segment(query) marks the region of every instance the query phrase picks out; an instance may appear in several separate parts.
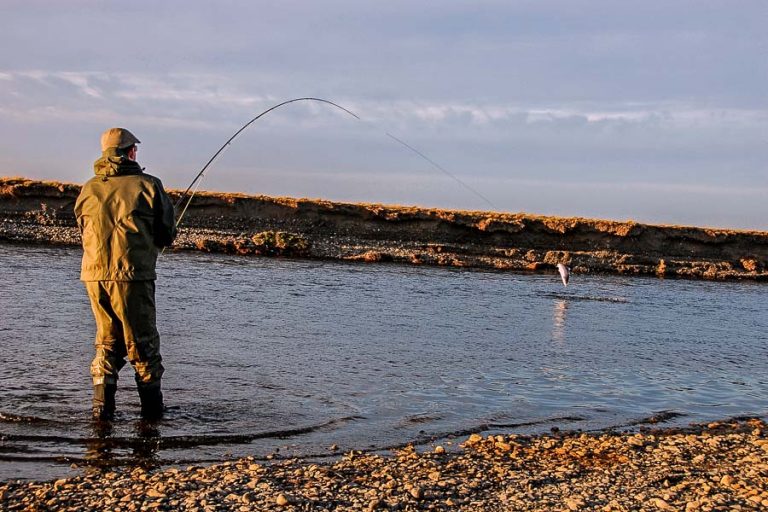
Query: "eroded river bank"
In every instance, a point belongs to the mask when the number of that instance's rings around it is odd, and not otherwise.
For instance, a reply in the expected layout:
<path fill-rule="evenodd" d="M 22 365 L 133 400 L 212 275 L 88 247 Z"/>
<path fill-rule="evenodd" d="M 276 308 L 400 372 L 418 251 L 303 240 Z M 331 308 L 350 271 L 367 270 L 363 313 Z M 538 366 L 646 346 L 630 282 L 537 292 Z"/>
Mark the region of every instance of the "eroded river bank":
<path fill-rule="evenodd" d="M 315 200 L 200 192 L 187 212 L 175 249 L 258 255 L 277 255 L 372 262 L 389 261 L 417 264 L 519 271 L 553 272 L 557 263 L 567 263 L 575 273 L 604 273 L 714 279 L 768 280 L 768 232 L 653 225 L 578 218 L 564 218 L 505 213 L 456 211 L 371 204 L 354 204 Z M 35 243 L 77 244 L 81 243 L 72 212 L 79 185 L 0 177 L 0 240 Z M 170 191 L 175 200 L 180 192 Z"/>

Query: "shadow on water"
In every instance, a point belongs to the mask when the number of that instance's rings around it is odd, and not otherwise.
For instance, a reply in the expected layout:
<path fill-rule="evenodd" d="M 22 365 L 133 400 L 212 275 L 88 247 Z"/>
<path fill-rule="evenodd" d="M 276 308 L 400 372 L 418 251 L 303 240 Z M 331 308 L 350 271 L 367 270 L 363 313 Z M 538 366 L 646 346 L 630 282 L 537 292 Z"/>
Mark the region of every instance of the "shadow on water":
<path fill-rule="evenodd" d="M 102 468 L 127 465 L 138 465 L 148 468 L 179 461 L 161 458 L 164 452 L 218 445 L 246 445 L 256 440 L 264 439 L 283 440 L 312 433 L 336 428 L 346 423 L 366 419 L 362 417 L 351 416 L 336 419 L 317 425 L 303 427 L 242 434 L 200 435 L 162 435 L 164 422 L 135 421 L 130 437 L 115 435 L 117 423 L 100 421 L 91 422 L 89 437 L 12 434 L 2 436 L 2 441 L 9 445 L 7 450 L 0 449 L 0 460 L 13 461 L 46 461 L 75 463 Z M 68 445 L 85 448 L 83 457 L 72 456 L 46 455 L 33 448 L 25 449 L 25 446 L 41 446 L 46 444 L 57 445 Z M 21 455 L 26 452 L 32 455 Z"/>
<path fill-rule="evenodd" d="M 347 422 L 366 419 L 362 417 L 347 417 L 308 427 L 261 432 L 248 434 L 191 436 L 162 436 L 163 422 L 148 422 L 140 419 L 133 423 L 131 436 L 115 436 L 115 424 L 108 422 L 91 422 L 90 436 L 81 438 L 53 436 L 17 435 L 3 436 L 3 441 L 16 444 L 7 454 L 0 448 L 0 460 L 13 461 L 44 461 L 72 464 L 104 470 L 122 466 L 139 466 L 149 470 L 171 464 L 211 462 L 219 459 L 215 458 L 207 460 L 199 458 L 185 459 L 170 459 L 162 457 L 164 453 L 180 449 L 192 449 L 204 446 L 248 444 L 257 439 L 284 440 L 334 427 Z M 552 432 L 570 424 L 576 425 L 575 430 L 581 431 L 588 418 L 581 416 L 561 416 L 526 422 L 511 422 L 485 421 L 464 429 L 438 432 L 419 431 L 414 437 L 402 442 L 368 446 L 357 451 L 364 452 L 382 452 L 401 449 L 407 446 L 423 446 L 485 432 L 535 432 L 550 424 Z M 17 443 L 28 442 L 35 446 L 48 443 L 81 446 L 85 449 L 82 457 L 66 457 L 47 455 L 32 450 L 25 450 Z M 665 422 L 684 414 L 668 411 L 662 411 L 650 417 L 600 429 L 611 430 Z M 309 451 L 298 456 L 294 454 L 290 458 L 318 459 L 339 457 L 338 451 L 320 452 Z M 253 460 L 268 460 L 281 458 L 276 454 L 262 457 L 255 456 Z M 414 422 L 419 423 L 422 419 L 416 418 Z"/>
<path fill-rule="evenodd" d="M 98 421 L 93 423 L 92 430 L 92 437 L 82 440 L 86 448 L 83 460 L 84 465 L 102 468 L 108 468 L 124 464 L 137 465 L 149 469 L 160 466 L 160 461 L 158 456 L 161 446 L 161 437 L 159 425 L 153 422 L 138 420 L 134 426 L 135 437 L 127 439 L 117 439 L 113 437 L 113 426 L 111 422 Z M 130 448 L 130 455 L 122 457 L 116 453 L 116 448 Z"/>

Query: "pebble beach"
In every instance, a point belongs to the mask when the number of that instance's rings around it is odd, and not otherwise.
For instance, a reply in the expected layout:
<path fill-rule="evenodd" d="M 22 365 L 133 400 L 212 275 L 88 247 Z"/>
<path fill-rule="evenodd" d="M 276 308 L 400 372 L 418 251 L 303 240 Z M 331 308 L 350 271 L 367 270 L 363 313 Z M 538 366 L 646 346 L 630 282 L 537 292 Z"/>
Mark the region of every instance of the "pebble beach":
<path fill-rule="evenodd" d="M 220 511 L 398 510 L 531 511 L 631 511 L 638 510 L 731 511 L 768 509 L 768 428 L 761 419 L 743 419 L 695 426 L 685 429 L 644 429 L 639 432 L 553 432 L 539 436 L 473 434 L 452 444 L 436 444 L 424 450 L 409 447 L 384 454 L 352 451 L 326 463 L 294 459 L 261 462 L 249 457 L 214 465 L 149 469 L 136 466 L 102 470 L 86 469 L 80 476 L 48 482 L 12 481 L 0 484 L 0 510 L 135 511 L 157 510 Z"/>

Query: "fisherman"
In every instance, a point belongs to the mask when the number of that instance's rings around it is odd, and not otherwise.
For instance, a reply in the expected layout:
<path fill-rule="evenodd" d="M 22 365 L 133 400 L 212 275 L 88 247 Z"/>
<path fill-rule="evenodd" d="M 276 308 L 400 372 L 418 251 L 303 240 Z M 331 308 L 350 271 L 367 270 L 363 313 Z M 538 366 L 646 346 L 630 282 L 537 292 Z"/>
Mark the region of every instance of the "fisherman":
<path fill-rule="evenodd" d="M 101 135 L 102 156 L 94 164 L 94 176 L 83 186 L 75 206 L 75 213 L 82 236 L 83 254 L 80 279 L 85 282 L 96 324 L 95 354 L 90 369 L 93 380 L 93 417 L 97 420 L 113 420 L 118 373 L 125 363 L 126 356 L 133 368 L 141 403 L 141 414 L 145 419 L 154 420 L 161 418 L 164 408 L 160 382 L 164 369 L 160 352 L 160 340 L 156 325 L 155 293 L 156 265 L 159 249 L 171 245 L 176 235 L 174 208 L 159 179 L 144 172 L 136 161 L 138 139 L 125 128 L 110 128 Z"/>

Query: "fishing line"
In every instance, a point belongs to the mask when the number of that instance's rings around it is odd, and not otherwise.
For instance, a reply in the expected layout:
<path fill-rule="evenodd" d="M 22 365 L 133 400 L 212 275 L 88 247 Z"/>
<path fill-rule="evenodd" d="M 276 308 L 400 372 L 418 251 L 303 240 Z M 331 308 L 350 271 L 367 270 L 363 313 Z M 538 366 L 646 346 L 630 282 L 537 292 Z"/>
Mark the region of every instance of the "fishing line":
<path fill-rule="evenodd" d="M 301 97 L 279 103 L 263 111 L 246 123 L 231 136 L 213 155 L 198 173 L 174 205 L 174 209 L 178 210 L 188 193 L 193 190 L 176 222 L 176 226 L 179 226 L 191 202 L 198 190 L 208 168 L 216 159 L 233 141 L 236 137 L 252 124 L 265 115 L 276 109 L 294 102 L 305 101 L 314 101 L 330 105 L 350 115 L 359 121 L 363 121 L 357 114 L 331 101 L 313 97 Z M 388 137 L 410 150 L 484 201 L 493 209 L 497 209 L 490 200 L 420 151 L 388 132 L 385 132 Z"/>
<path fill-rule="evenodd" d="M 424 159 L 439 170 L 441 171 L 488 204 L 493 210 L 497 210 L 496 206 L 485 196 L 462 181 L 456 176 L 415 148 L 388 132 L 385 132 L 387 136 L 409 149 Z"/>

